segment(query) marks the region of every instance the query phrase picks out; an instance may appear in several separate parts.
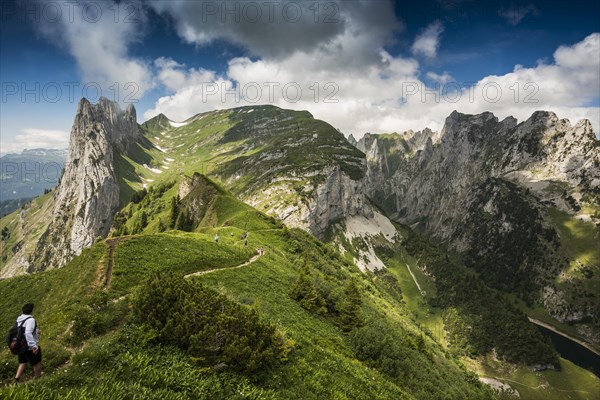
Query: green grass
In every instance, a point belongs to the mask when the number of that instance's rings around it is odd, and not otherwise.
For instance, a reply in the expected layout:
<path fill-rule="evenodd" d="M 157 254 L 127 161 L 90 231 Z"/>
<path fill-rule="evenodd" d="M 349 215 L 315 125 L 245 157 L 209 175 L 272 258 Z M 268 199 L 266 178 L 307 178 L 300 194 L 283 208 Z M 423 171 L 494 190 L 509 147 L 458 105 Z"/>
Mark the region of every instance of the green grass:
<path fill-rule="evenodd" d="M 536 372 L 526 367 L 519 367 L 515 368 L 493 359 L 492 357 L 478 360 L 464 360 L 482 376 L 494 378 L 508 384 L 519 392 L 521 400 L 536 400 L 540 399 L 549 400 L 596 400 L 600 391 L 600 380 L 591 372 L 578 367 L 568 360 L 560 358 L 561 371 L 548 370 Z"/>
<path fill-rule="evenodd" d="M 427 301 L 428 295 L 435 296 L 435 287 L 429 277 L 425 276 L 414 260 L 409 255 L 405 258 L 400 260 L 396 259 L 389 260 L 386 265 L 391 273 L 397 278 L 403 294 L 403 298 L 408 308 L 414 315 L 418 323 L 429 329 L 440 343 L 446 344 L 446 340 L 444 334 L 444 326 L 440 309 L 430 306 Z M 410 265 L 411 270 L 417 279 L 422 290 L 425 290 L 426 296 L 424 297 L 418 289 L 406 266 Z"/>
<path fill-rule="evenodd" d="M 595 267 L 597 271 L 600 271 L 600 246 L 598 246 L 600 239 L 600 230 L 592 222 L 585 222 L 575 218 L 564 212 L 554 209 L 550 209 L 548 214 L 552 222 L 558 229 L 560 233 L 561 242 L 571 259 L 571 270 L 577 270 L 577 264 L 573 262 L 577 260 L 584 264 Z M 600 290 L 600 286 L 595 288 Z"/>
<path fill-rule="evenodd" d="M 379 290 L 354 267 L 339 257 L 333 249 L 302 231 L 286 229 L 279 223 L 224 194 L 218 194 L 206 212 L 213 214 L 214 225 L 200 225 L 194 233 L 171 231 L 109 239 L 115 247 L 112 279 L 107 291 L 108 305 L 89 311 L 101 321 L 116 322 L 107 333 L 83 339 L 82 346 L 72 347 L 71 321 L 79 322 L 82 308 L 93 293 L 103 290 L 110 257 L 110 245 L 105 241 L 98 243 L 61 269 L 0 281 L 2 324 L 7 330 L 23 302 L 32 300 L 37 306 L 35 314 L 44 333 L 42 345 L 47 351 L 46 376 L 34 383 L 17 387 L 3 386 L 0 390 L 1 398 L 37 397 L 50 398 L 123 398 L 137 392 L 145 398 L 210 398 L 363 399 L 410 399 L 413 392 L 419 398 L 444 398 L 444 393 L 453 393 L 452 398 L 460 398 L 456 393 L 471 393 L 476 397 L 489 398 L 489 393 L 483 387 L 469 382 L 466 374 L 436 341 L 426 335 L 401 304 L 380 294 Z M 112 321 L 113 304 L 127 305 L 132 295 L 143 289 L 144 278 L 156 271 L 172 271 L 183 274 L 217 268 L 213 273 L 193 277 L 225 294 L 235 301 L 255 307 L 263 318 L 279 327 L 296 345 L 287 362 L 255 376 L 223 374 L 197 368 L 186 355 L 175 350 L 134 343 L 127 335 L 141 336 L 136 327 L 127 325 L 127 315 Z M 407 338 L 405 376 L 393 377 L 366 361 L 359 360 L 347 337 L 338 326 L 335 315 L 316 315 L 304 309 L 290 295 L 290 290 L 298 275 L 298 269 L 305 259 L 317 268 L 324 281 L 334 291 L 350 279 L 357 279 L 362 287 L 364 317 L 369 320 L 390 320 L 390 334 L 399 339 Z M 15 370 L 14 359 L 4 355 L 0 379 L 7 381 Z M 238 269 L 227 269 L 248 262 L 256 247 L 266 248 L 266 254 L 251 264 Z M 423 336 L 424 354 L 414 346 L 414 338 Z M 249 230 L 249 246 L 245 248 L 239 236 Z M 215 233 L 220 235 L 219 244 L 212 241 Z"/>
<path fill-rule="evenodd" d="M 167 270 L 183 274 L 191 273 L 210 269 L 231 267 L 241 264 L 249 259 L 253 255 L 253 251 L 240 245 L 228 244 L 223 240 L 218 243 L 213 242 L 213 236 L 204 234 L 173 231 L 165 234 L 137 236 L 125 240 L 118 245 L 115 254 L 115 265 L 113 269 L 112 289 L 119 293 L 124 293 L 140 283 L 153 272 Z"/>
<path fill-rule="evenodd" d="M 111 239 L 115 247 L 111 283 L 104 294 L 104 281 L 110 260 L 110 244 L 103 240 L 61 269 L 0 281 L 0 304 L 2 327 L 8 329 L 25 300 L 37 303 L 35 314 L 44 333 L 46 376 L 34 383 L 0 387 L 1 398 L 126 398 L 187 399 L 205 398 L 296 399 L 436 399 L 491 398 L 490 391 L 474 381 L 454 355 L 446 349 L 439 311 L 427 305 L 428 298 L 436 296 L 435 285 L 410 256 L 401 255 L 390 260 L 390 274 L 396 277 L 404 301 L 383 285 L 383 277 L 360 273 L 355 266 L 338 256 L 335 250 L 301 231 L 285 229 L 282 224 L 220 191 L 202 205 L 205 213 L 189 233 L 174 231 L 159 233 L 159 221 L 168 221 L 170 200 L 176 194 L 182 174 L 209 173 L 221 186 L 245 196 L 264 191 L 274 177 L 313 172 L 338 163 L 351 178 L 361 178 L 362 172 L 353 161 L 359 154 L 332 126 L 312 119 L 308 113 L 287 111 L 272 107 L 250 107 L 204 114 L 182 127 L 174 128 L 161 124 L 148 124 L 146 138 L 168 152 L 140 147 L 118 160 L 122 204 L 145 182 L 154 187 L 174 180 L 176 184 L 151 201 L 127 205 L 123 211 L 132 214 L 125 224 L 130 230 L 145 211 L 150 221 L 142 234 Z M 212 269 L 213 273 L 191 277 L 229 296 L 233 300 L 256 308 L 262 318 L 276 325 L 297 343 L 287 362 L 254 376 L 219 373 L 194 366 L 193 360 L 179 350 L 153 345 L 138 326 L 128 324 L 127 314 L 119 317 L 109 331 L 83 338 L 82 346 L 73 346 L 71 322 L 81 322 L 79 313 L 92 295 L 105 294 L 112 304 L 89 311 L 109 320 L 115 309 L 127 313 L 131 298 L 144 289 L 144 278 L 157 271 L 172 271 L 180 275 Z M 363 294 L 364 334 L 373 323 L 385 321 L 384 338 L 394 343 L 401 374 L 390 374 L 382 356 L 358 347 L 339 327 L 335 310 L 321 316 L 307 311 L 289 295 L 305 260 L 318 271 L 319 285 L 336 301 L 349 279 L 357 281 Z M 567 373 L 549 377 L 550 382 L 595 385 L 598 380 L 583 378 L 580 369 L 567 365 Z M 7 382 L 16 367 L 14 359 L 5 354 L 0 359 L 0 379 Z M 294 204 L 313 192 L 298 190 L 287 196 L 275 194 L 274 201 Z M 251 264 L 233 269 L 249 260 L 258 246 L 266 249 L 266 254 Z M 323 175 L 294 183 L 298 189 L 323 181 Z M 276 164 L 285 166 L 274 175 L 264 177 L 258 172 Z M 407 262 L 426 293 L 423 298 L 406 267 Z M 139 165 L 143 162 L 164 168 L 160 175 Z M 16 226 L 16 212 L 0 222 Z M 271 162 L 265 156 L 284 151 L 281 159 Z M 249 231 L 249 246 L 244 248 L 241 233 Z M 248 129 L 265 123 L 263 130 Z M 357 354 L 359 349 L 369 353 L 369 357 Z M 220 236 L 219 244 L 213 241 L 215 232 Z M 50 204 L 46 198 L 37 209 Z M 174 159 L 166 169 L 167 158 Z"/>

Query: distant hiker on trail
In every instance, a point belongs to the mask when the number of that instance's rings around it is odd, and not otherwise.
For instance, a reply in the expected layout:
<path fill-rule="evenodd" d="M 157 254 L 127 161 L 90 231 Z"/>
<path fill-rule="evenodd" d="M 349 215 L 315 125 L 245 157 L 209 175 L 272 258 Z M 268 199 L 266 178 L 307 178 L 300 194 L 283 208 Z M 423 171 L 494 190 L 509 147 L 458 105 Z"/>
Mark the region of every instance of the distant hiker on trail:
<path fill-rule="evenodd" d="M 19 365 L 15 377 L 15 381 L 19 381 L 28 363 L 33 367 L 33 371 L 36 378 L 40 376 L 42 371 L 42 350 L 39 345 L 40 333 L 35 320 L 32 314 L 34 308 L 34 304 L 29 303 L 22 306 L 22 314 L 17 318 L 16 323 L 18 328 L 24 327 L 24 337 L 27 343 L 18 355 Z"/>
<path fill-rule="evenodd" d="M 218 234 L 215 234 L 214 239 L 214 241 L 218 243 L 219 239 L 219 238 Z"/>
<path fill-rule="evenodd" d="M 248 245 L 248 240 L 246 239 L 244 243 L 244 246 L 247 247 Z"/>
<path fill-rule="evenodd" d="M 241 237 L 242 240 L 247 239 L 248 235 L 248 232 L 247 231 L 243 233 Z"/>

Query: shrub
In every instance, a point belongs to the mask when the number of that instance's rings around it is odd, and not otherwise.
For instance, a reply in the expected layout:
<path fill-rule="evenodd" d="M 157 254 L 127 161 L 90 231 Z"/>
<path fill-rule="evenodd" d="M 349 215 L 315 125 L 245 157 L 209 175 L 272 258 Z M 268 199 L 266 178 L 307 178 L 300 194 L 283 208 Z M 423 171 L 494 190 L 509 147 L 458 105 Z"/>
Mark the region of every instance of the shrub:
<path fill-rule="evenodd" d="M 85 340 L 108 332 L 124 321 L 128 313 L 127 302 L 114 302 L 110 300 L 108 293 L 102 290 L 97 290 L 85 299 L 83 303 L 75 307 L 73 315 L 73 324 L 71 330 L 71 342 L 75 344 L 79 344 Z"/>
<path fill-rule="evenodd" d="M 327 312 L 326 303 L 324 299 L 316 289 L 312 278 L 310 268 L 308 264 L 304 264 L 300 269 L 298 278 L 293 286 L 290 294 L 292 298 L 299 302 L 302 307 L 312 312 L 319 314 L 324 314 Z"/>
<path fill-rule="evenodd" d="M 156 342 L 167 345 L 174 345 L 186 351 L 198 365 L 219 370 L 229 370 L 248 374 L 285 360 L 294 343 L 287 339 L 272 325 L 261 321 L 256 310 L 237 303 L 199 283 L 192 282 L 168 273 L 158 273 L 148 280 L 134 302 L 134 321 L 155 333 Z"/>

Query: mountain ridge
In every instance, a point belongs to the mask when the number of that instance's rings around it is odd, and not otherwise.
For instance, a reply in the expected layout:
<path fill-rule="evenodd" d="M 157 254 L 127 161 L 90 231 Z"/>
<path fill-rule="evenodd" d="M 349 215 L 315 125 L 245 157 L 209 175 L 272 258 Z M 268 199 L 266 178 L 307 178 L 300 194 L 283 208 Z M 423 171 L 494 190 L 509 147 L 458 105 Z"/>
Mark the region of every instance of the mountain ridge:
<path fill-rule="evenodd" d="M 133 105 L 124 111 L 105 99 L 94 105 L 82 99 L 73 126 L 67 167 L 60 184 L 54 191 L 34 200 L 21 211 L 2 218 L 2 275 L 8 288 L 19 288 L 20 282 L 44 282 L 47 277 L 69 275 L 78 264 L 92 293 L 99 288 L 116 301 L 122 301 L 151 271 L 166 268 L 189 275 L 207 268 L 215 273 L 194 275 L 225 290 L 234 290 L 242 298 L 249 293 L 268 302 L 265 314 L 296 327 L 297 323 L 279 309 L 281 301 L 296 311 L 290 302 L 290 287 L 309 285 L 292 290 L 305 311 L 328 314 L 318 324 L 337 324 L 337 314 L 347 308 L 341 288 L 352 277 L 363 289 L 370 323 L 362 328 L 354 327 L 348 340 L 333 334 L 333 340 L 348 351 L 350 362 L 384 371 L 395 382 L 407 383 L 401 371 L 414 367 L 401 361 L 408 357 L 434 376 L 454 375 L 464 359 L 485 363 L 492 353 L 498 362 L 536 370 L 569 368 L 506 293 L 516 291 L 514 284 L 524 282 L 520 295 L 540 292 L 525 284 L 539 284 L 557 271 L 536 268 L 549 260 L 560 266 L 578 262 L 581 248 L 572 260 L 565 251 L 568 235 L 555 222 L 564 215 L 554 214 L 536 193 L 502 174 L 507 169 L 521 168 L 532 161 L 548 160 L 541 172 L 558 175 L 583 197 L 563 200 L 565 207 L 582 206 L 594 201 L 595 174 L 586 158 L 574 157 L 596 149 L 588 136 L 589 124 L 569 125 L 546 113 L 523 125 L 511 119 L 500 121 L 489 113 L 470 117 L 453 112 L 443 133 L 427 131 L 365 136 L 353 146 L 338 130 L 306 113 L 264 105 L 201 113 L 176 124 L 162 114 L 138 126 Z M 580 310 L 586 319 L 595 299 L 577 302 L 579 292 L 562 283 L 553 291 L 541 292 L 557 304 L 564 300 L 569 308 L 555 310 L 572 315 Z M 262 258 L 234 272 L 219 268 L 244 264 L 260 248 L 276 259 Z M 586 269 L 575 268 L 573 274 L 593 273 L 591 279 L 573 275 L 572 282 L 595 285 L 593 265 Z M 487 396 L 475 380 L 458 374 L 460 383 L 470 381 L 464 389 Z M 428 233 L 430 228 L 456 243 L 454 250 Z M 420 385 L 417 397 L 424 398 L 438 389 Z M 577 324 L 595 332 L 593 314 L 591 323 L 576 319 Z M 533 248 L 540 253 L 537 259 L 521 258 Z M 388 332 L 397 332 L 399 320 L 405 336 L 386 336 Z M 94 254 L 88 272 L 79 264 Z M 542 173 L 536 169 L 526 169 L 517 177 Z M 583 138 L 576 146 L 565 146 L 572 137 Z M 67 317 L 59 313 L 47 316 L 57 321 Z M 271 293 L 266 286 L 270 281 L 278 291 Z M 505 268 L 516 260 L 522 268 Z M 533 129 L 535 139 L 529 142 L 526 136 Z M 531 239 L 532 246 L 514 247 Z M 383 355 L 392 352 L 391 365 Z M 215 274 L 229 276 L 224 283 Z M 387 351 L 375 350 L 387 342 Z M 58 324 L 54 331 L 70 329 Z M 526 137 L 510 143 L 510 137 Z"/>

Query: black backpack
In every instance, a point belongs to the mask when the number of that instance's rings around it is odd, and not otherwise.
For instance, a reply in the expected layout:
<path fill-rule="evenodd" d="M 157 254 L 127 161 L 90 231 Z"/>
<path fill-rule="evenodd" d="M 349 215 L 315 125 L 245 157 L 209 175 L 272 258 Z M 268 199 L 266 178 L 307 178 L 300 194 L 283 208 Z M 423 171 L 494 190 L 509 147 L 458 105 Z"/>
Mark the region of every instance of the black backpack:
<path fill-rule="evenodd" d="M 33 317 L 26 317 L 20 324 L 16 323 L 9 331 L 7 338 L 7 345 L 10 351 L 14 355 L 18 355 L 24 352 L 28 349 L 28 345 L 25 336 L 25 331 L 24 322 Z"/>

